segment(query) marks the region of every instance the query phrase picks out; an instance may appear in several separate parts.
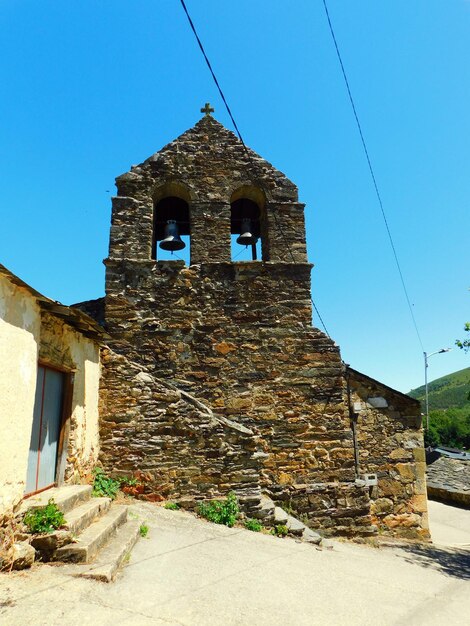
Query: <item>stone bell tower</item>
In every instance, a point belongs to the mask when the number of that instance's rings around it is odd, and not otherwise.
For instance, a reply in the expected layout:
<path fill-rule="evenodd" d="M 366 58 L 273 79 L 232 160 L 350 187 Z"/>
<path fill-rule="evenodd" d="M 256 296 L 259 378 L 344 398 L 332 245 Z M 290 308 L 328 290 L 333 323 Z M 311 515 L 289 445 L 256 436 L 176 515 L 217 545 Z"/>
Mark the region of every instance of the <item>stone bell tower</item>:
<path fill-rule="evenodd" d="M 235 135 L 206 113 L 195 126 L 116 181 L 118 193 L 113 202 L 109 256 L 106 262 L 106 327 L 128 358 L 146 365 L 158 378 L 167 379 L 199 398 L 216 413 L 257 430 L 266 454 L 263 477 L 266 484 L 287 485 L 314 481 L 354 480 L 354 457 L 348 416 L 343 400 L 344 384 L 343 367 L 337 346 L 311 323 L 310 279 L 311 265 L 307 262 L 303 203 L 299 203 L 296 186 L 264 159 L 244 147 Z M 167 221 L 176 222 L 180 237 L 189 239 L 190 265 L 180 260 L 159 260 L 160 245 L 167 238 Z M 257 261 L 231 261 L 231 236 L 244 235 L 247 225 L 261 244 Z"/>
<path fill-rule="evenodd" d="M 118 194 L 113 200 L 109 255 L 106 261 L 106 295 L 104 301 L 104 322 L 110 337 L 111 351 L 103 357 L 101 429 L 101 461 L 111 471 L 145 473 L 151 493 L 156 497 L 210 497 L 234 489 L 245 494 L 245 501 L 261 506 L 261 490 L 308 517 L 309 526 L 340 534 L 373 534 L 380 523 L 383 531 L 425 537 L 424 477 L 418 403 L 343 365 L 337 344 L 313 325 L 310 295 L 311 264 L 307 261 L 303 204 L 298 201 L 297 187 L 270 164 L 248 148 L 211 116 L 208 104 L 200 121 L 191 129 L 116 180 Z M 231 251 L 234 240 L 246 247 L 249 260 L 240 261 Z M 361 480 L 361 472 L 372 473 L 367 480 Z"/>

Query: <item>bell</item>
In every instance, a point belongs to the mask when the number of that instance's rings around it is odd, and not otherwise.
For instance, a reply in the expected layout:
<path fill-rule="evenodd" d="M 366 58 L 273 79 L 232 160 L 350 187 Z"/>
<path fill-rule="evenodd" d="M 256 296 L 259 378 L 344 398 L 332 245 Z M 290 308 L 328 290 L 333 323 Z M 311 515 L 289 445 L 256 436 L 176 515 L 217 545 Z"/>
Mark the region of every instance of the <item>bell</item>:
<path fill-rule="evenodd" d="M 257 241 L 257 237 L 254 236 L 251 232 L 251 219 L 242 219 L 241 233 L 236 240 L 238 244 L 246 246 L 251 245 L 255 245 Z"/>
<path fill-rule="evenodd" d="M 185 248 L 185 244 L 180 238 L 177 224 L 175 220 L 168 220 L 165 229 L 165 238 L 160 242 L 159 246 L 161 249 L 173 252 Z"/>

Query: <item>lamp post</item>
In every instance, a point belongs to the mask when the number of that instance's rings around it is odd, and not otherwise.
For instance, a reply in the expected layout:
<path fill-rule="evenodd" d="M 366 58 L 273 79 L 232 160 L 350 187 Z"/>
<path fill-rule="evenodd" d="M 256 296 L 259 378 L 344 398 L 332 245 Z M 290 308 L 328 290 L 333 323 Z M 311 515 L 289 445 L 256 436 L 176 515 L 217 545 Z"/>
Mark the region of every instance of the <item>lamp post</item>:
<path fill-rule="evenodd" d="M 433 355 L 447 352 L 451 351 L 451 348 L 443 348 L 428 355 L 427 352 L 423 352 L 424 356 L 425 372 L 425 400 L 426 422 L 426 430 L 429 431 L 429 409 L 428 386 L 427 374 L 428 364 L 428 359 Z"/>

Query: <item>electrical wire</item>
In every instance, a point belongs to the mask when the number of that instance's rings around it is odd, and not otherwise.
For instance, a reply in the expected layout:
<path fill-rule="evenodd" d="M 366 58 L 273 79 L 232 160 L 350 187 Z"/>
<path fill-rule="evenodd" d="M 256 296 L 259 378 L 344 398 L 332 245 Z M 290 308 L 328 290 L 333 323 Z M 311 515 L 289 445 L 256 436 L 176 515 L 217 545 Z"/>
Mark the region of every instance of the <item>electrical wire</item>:
<path fill-rule="evenodd" d="M 252 156 L 243 139 L 240 131 L 217 78 L 205 50 L 194 24 L 190 16 L 184 0 L 179 0 L 188 20 L 189 24 L 210 72 L 231 120 L 250 162 L 253 167 L 254 171 L 256 171 L 256 165 L 253 160 Z M 287 249 L 291 256 L 293 261 L 295 262 L 295 258 L 293 254 L 281 225 L 278 220 L 275 209 L 273 211 L 275 222 L 284 240 Z M 326 335 L 330 338 L 328 331 L 317 307 L 310 293 L 310 301 L 322 325 Z"/>
<path fill-rule="evenodd" d="M 236 131 L 241 142 L 246 150 L 247 148 L 240 131 L 232 114 L 231 110 L 229 106 L 215 74 L 212 68 L 212 66 L 207 56 L 204 48 L 196 30 L 193 22 L 190 16 L 185 3 L 184 0 L 180 0 L 181 4 L 189 22 L 191 28 L 195 36 L 200 49 L 203 55 L 210 72 L 225 106 Z"/>
<path fill-rule="evenodd" d="M 390 243 L 402 286 L 415 330 L 421 347 L 424 353 L 424 347 L 412 307 L 408 292 L 394 242 L 390 229 L 375 175 L 362 129 L 357 112 L 347 76 L 340 52 L 328 9 L 326 0 L 322 0 L 331 34 L 347 90 L 356 123 L 372 180 L 375 191 Z"/>

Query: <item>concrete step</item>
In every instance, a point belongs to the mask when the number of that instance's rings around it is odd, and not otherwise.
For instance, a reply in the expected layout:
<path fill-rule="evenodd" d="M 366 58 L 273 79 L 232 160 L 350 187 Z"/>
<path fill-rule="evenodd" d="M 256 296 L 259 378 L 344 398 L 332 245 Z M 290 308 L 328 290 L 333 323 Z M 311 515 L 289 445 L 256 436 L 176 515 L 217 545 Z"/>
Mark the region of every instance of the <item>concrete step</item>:
<path fill-rule="evenodd" d="M 68 544 L 56 550 L 53 556 L 53 560 L 58 561 L 63 561 L 88 563 L 94 558 L 98 551 L 115 533 L 118 527 L 125 523 L 127 516 L 127 507 L 114 505 L 110 509 L 105 515 L 89 526 L 81 533 L 76 542 Z"/>
<path fill-rule="evenodd" d="M 53 498 L 57 506 L 64 514 L 85 501 L 90 499 L 93 488 L 89 485 L 66 485 L 61 487 L 55 487 L 44 491 L 39 494 L 32 496 L 24 500 L 20 508 L 20 514 L 23 515 L 29 510 L 39 508 L 47 505 L 49 499 Z"/>
<path fill-rule="evenodd" d="M 95 561 L 89 566 L 78 566 L 81 570 L 74 575 L 109 583 L 113 581 L 120 566 L 129 554 L 139 537 L 139 531 L 141 522 L 137 520 L 130 520 L 119 528 L 116 535 L 99 553 Z"/>
<path fill-rule="evenodd" d="M 92 498 L 68 512 L 66 516 L 66 527 L 72 534 L 77 535 L 83 531 L 87 527 L 97 518 L 101 516 L 109 510 L 111 503 L 111 499 L 107 497 L 98 497 L 96 498 Z"/>

